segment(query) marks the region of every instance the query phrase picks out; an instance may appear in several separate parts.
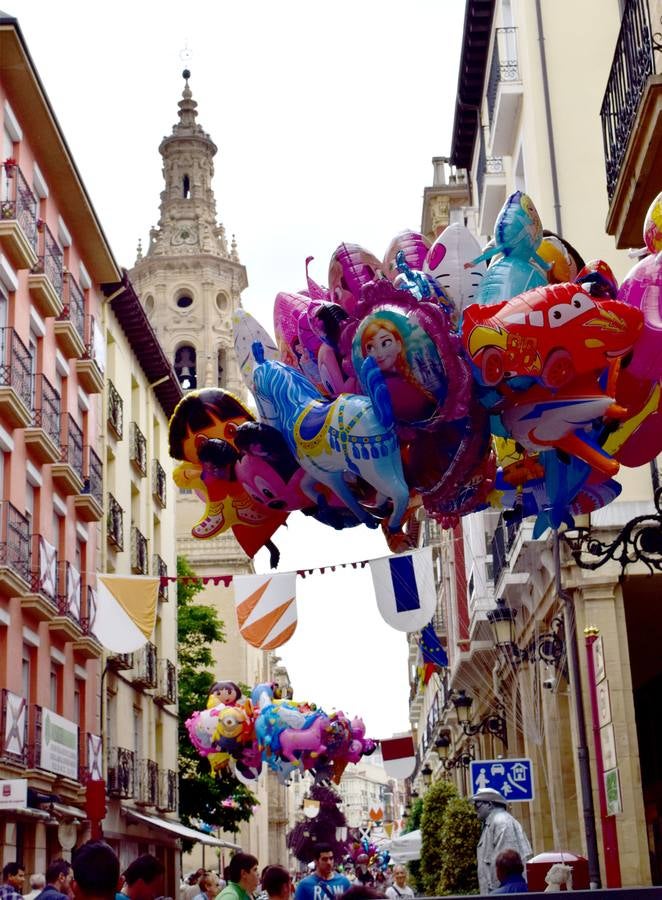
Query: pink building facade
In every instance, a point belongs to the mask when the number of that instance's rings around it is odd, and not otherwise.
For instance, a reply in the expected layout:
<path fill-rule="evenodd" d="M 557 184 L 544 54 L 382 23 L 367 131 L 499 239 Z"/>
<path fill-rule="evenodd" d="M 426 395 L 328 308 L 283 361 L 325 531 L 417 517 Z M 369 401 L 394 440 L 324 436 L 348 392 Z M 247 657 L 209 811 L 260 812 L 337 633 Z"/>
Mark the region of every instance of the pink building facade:
<path fill-rule="evenodd" d="M 87 777 L 103 777 L 99 705 L 101 647 L 90 634 L 104 510 L 102 453 L 97 444 L 101 428 L 105 356 L 101 284 L 122 279 L 14 19 L 0 20 L 0 497 L 0 687 L 2 691 L 0 725 L 0 844 L 3 864 L 18 858 L 29 871 L 43 871 L 48 860 L 67 851 L 80 840 L 84 810 L 84 784 Z"/>

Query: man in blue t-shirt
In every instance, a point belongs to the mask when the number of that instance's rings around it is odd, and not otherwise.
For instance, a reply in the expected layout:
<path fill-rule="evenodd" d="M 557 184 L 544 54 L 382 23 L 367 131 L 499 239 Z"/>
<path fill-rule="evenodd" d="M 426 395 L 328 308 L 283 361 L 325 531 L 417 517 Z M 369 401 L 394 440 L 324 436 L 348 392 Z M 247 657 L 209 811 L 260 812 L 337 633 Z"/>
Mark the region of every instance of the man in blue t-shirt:
<path fill-rule="evenodd" d="M 302 879 L 296 888 L 295 900 L 334 900 L 350 888 L 350 881 L 343 875 L 334 873 L 334 852 L 328 845 L 318 844 L 315 849 L 314 855 L 315 869 L 312 874 Z"/>

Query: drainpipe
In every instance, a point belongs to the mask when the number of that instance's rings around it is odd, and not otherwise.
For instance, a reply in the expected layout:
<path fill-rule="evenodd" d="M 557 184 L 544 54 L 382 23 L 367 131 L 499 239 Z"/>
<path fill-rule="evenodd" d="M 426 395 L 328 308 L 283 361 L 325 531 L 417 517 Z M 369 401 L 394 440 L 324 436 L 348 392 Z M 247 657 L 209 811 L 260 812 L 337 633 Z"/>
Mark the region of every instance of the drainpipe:
<path fill-rule="evenodd" d="M 545 47 L 545 43 L 541 5 L 541 0 L 536 0 L 536 11 L 539 47 L 540 51 L 541 71 L 544 96 L 545 114 L 550 158 L 551 176 L 553 193 L 555 225 L 556 234 L 562 238 L 561 208 L 560 204 L 556 158 L 552 124 L 549 86 Z"/>
<path fill-rule="evenodd" d="M 599 889 L 601 885 L 597 837 L 590 765 L 587 741 L 586 721 L 584 711 L 580 674 L 579 655 L 574 601 L 572 595 L 562 587 L 560 556 L 560 542 L 559 533 L 555 529 L 554 536 L 555 580 L 557 595 L 564 605 L 564 626 L 570 685 L 573 696 L 575 711 L 575 722 L 577 733 L 577 757 L 579 770 L 590 886 L 591 890 Z"/>

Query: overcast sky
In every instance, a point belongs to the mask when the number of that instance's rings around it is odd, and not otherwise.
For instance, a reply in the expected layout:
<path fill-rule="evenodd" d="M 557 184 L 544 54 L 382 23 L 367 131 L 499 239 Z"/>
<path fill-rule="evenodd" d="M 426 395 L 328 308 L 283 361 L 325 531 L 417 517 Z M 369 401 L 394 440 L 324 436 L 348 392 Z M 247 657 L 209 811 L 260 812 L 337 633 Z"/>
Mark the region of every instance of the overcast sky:
<path fill-rule="evenodd" d="M 139 238 L 146 248 L 150 226 L 157 225 L 162 176 L 158 145 L 176 121 L 185 65 L 192 71 L 190 85 L 198 105 L 198 121 L 217 144 L 214 185 L 219 218 L 236 241 L 250 282 L 242 305 L 272 331 L 273 299 L 278 291 L 304 287 L 304 258 L 314 255 L 311 274 L 325 284 L 329 256 L 341 241 L 359 242 L 381 257 L 391 237 L 405 227 L 420 228 L 423 188 L 432 183 L 432 156 L 449 154 L 465 0 L 281 0 L 156 2 L 116 0 L 112 3 L 32 0 L 0 0 L 3 11 L 18 18 L 38 71 L 118 262 L 131 267 Z M 299 629 L 282 652 L 298 696 L 365 717 L 369 733 L 378 738 L 408 728 L 406 638 L 384 624 L 377 612 L 368 568 L 298 580 Z M 277 537 L 285 570 L 370 558 L 388 553 L 381 535 L 362 528 L 337 533 L 295 513 Z M 260 572 L 268 565 L 262 551 L 255 562 Z"/>

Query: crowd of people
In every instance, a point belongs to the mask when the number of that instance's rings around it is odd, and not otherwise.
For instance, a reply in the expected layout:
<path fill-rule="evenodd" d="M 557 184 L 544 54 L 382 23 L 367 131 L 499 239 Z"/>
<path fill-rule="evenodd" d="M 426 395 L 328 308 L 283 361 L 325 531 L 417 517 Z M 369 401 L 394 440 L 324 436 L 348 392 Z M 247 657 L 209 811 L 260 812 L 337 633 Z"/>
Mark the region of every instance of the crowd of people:
<path fill-rule="evenodd" d="M 407 869 L 402 865 L 396 865 L 386 871 L 381 868 L 373 872 L 367 864 L 367 856 L 359 856 L 354 866 L 338 872 L 333 849 L 325 844 L 317 844 L 310 873 L 300 878 L 281 865 L 267 865 L 260 873 L 258 859 L 249 853 L 238 852 L 232 857 L 221 878 L 214 872 L 198 869 L 181 885 L 179 898 L 164 897 L 164 865 L 150 853 L 139 856 L 121 873 L 119 860 L 112 848 L 103 841 L 89 841 L 74 851 L 71 862 L 61 858 L 52 861 L 44 874 L 34 873 L 29 876 L 30 892 L 24 893 L 26 878 L 25 868 L 18 861 L 4 865 L 0 900 L 149 900 L 301 900 L 410 900 L 415 894 L 407 882 Z M 531 846 L 518 821 L 506 811 L 507 800 L 493 789 L 482 789 L 472 797 L 477 815 L 483 826 L 477 852 L 478 881 L 481 895 L 527 892 L 523 865 L 532 855 Z"/>

